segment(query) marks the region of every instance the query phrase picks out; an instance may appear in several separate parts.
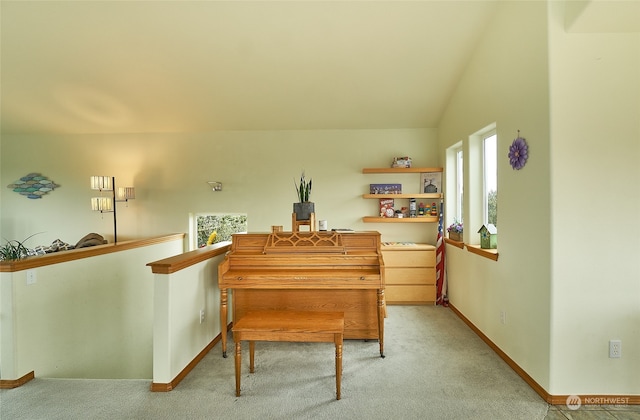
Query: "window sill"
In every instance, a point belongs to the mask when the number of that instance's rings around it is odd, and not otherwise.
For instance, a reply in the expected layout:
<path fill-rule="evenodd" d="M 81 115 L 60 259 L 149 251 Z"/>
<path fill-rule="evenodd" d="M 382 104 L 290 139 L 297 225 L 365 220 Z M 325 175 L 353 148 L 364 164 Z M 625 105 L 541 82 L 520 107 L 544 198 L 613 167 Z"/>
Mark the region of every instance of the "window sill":
<path fill-rule="evenodd" d="M 465 244 L 461 241 L 456 241 L 448 238 L 444 238 L 445 243 L 457 247 L 461 249 L 463 249 Z"/>
<path fill-rule="evenodd" d="M 475 245 L 465 244 L 469 252 L 473 253 L 492 260 L 497 261 L 498 259 L 498 250 L 496 249 L 484 249 L 479 246 L 481 245 Z"/>
<path fill-rule="evenodd" d="M 476 245 L 466 244 L 464 242 L 452 240 L 448 238 L 444 238 L 445 243 L 456 247 L 462 249 L 466 246 L 467 250 L 472 253 L 492 260 L 497 262 L 499 254 L 497 249 L 483 249 L 480 245 Z"/>

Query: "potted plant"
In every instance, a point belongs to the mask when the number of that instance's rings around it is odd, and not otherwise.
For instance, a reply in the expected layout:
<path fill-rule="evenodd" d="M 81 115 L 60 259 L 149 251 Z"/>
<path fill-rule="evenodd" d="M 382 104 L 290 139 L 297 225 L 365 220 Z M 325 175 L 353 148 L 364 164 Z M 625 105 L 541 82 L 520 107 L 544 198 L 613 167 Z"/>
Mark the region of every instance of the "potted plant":
<path fill-rule="evenodd" d="M 452 240 L 459 241 L 463 241 L 463 223 L 458 221 L 454 219 L 454 221 L 447 229 L 447 230 L 449 234 L 449 238 Z"/>
<path fill-rule="evenodd" d="M 306 180 L 304 170 L 301 175 L 299 185 L 294 179 L 294 185 L 299 202 L 293 204 L 293 210 L 296 215 L 296 220 L 310 220 L 311 214 L 315 212 L 314 203 L 309 201 L 312 188 L 312 179 Z"/>
<path fill-rule="evenodd" d="M 24 244 L 28 239 L 35 235 L 34 234 L 22 241 L 14 240 L 4 240 L 6 241 L 4 245 L 0 246 L 0 261 L 15 261 L 20 260 L 29 256 L 30 250 Z"/>

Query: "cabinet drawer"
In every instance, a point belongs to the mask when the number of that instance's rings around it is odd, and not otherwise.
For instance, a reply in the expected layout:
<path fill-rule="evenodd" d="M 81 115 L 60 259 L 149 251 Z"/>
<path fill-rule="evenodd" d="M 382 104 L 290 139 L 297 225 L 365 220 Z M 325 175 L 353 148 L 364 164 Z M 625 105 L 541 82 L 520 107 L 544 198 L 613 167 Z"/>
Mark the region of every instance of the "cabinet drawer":
<path fill-rule="evenodd" d="M 433 286 L 387 286 L 385 290 L 385 299 L 387 304 L 402 304 L 435 303 L 436 297 L 436 288 L 434 284 Z"/>
<path fill-rule="evenodd" d="M 435 256 L 435 251 L 417 251 L 404 250 L 400 251 L 382 251 L 383 258 L 385 266 L 394 267 L 434 267 L 436 259 Z"/>
<path fill-rule="evenodd" d="M 434 267 L 397 267 L 399 268 L 391 267 L 385 267 L 385 281 L 386 285 L 403 284 L 411 284 L 434 285 L 436 280 L 436 271 Z"/>

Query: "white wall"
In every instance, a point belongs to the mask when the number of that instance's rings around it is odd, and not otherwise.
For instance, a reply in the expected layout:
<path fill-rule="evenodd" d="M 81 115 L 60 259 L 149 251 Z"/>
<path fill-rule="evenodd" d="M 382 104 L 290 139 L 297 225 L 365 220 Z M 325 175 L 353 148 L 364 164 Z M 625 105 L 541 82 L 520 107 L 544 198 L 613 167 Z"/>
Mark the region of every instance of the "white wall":
<path fill-rule="evenodd" d="M 552 3 L 550 10 L 551 133 L 552 213 L 553 227 L 552 248 L 552 316 L 551 381 L 549 391 L 555 394 L 640 394 L 640 244 L 640 33 L 565 33 L 563 26 L 565 20 L 562 4 Z M 623 355 L 621 359 L 609 359 L 607 342 L 611 339 L 622 339 Z"/>
<path fill-rule="evenodd" d="M 152 376 L 153 332 L 153 303 L 154 277 L 147 263 L 183 253 L 183 240 L 177 240 L 20 271 L 0 273 L 0 331 L 2 342 L 0 357 L 2 379 L 15 380 L 34 370 L 37 377 L 146 379 Z M 27 270 L 35 273 L 35 283 L 27 285 Z"/>
<path fill-rule="evenodd" d="M 216 338 L 221 331 L 220 314 L 220 292 L 218 286 L 218 264 L 224 259 L 223 254 L 170 274 L 154 274 L 154 303 L 153 368 L 153 384 L 170 384 L 200 352 Z M 204 310 L 204 320 L 200 323 L 200 310 Z"/>
<path fill-rule="evenodd" d="M 498 262 L 493 262 L 449 246 L 447 258 L 451 302 L 551 395 L 590 394 L 637 395 L 640 391 L 640 219 L 640 41 L 638 33 L 597 34 L 564 33 L 563 2 L 502 2 L 486 36 L 481 40 L 439 127 L 440 152 L 490 123 L 497 122 L 499 143 L 498 192 Z M 513 171 L 508 165 L 507 150 L 518 129 L 531 147 L 529 161 L 522 171 Z M 608 340 L 622 339 L 623 359 L 608 359 Z M 470 226 L 466 239 L 473 243 L 478 226 Z M 500 324 L 499 311 L 507 311 L 507 325 Z"/>
<path fill-rule="evenodd" d="M 478 45 L 444 115 L 439 129 L 440 151 L 444 159 L 445 149 L 462 140 L 465 157 L 465 214 L 469 216 L 471 185 L 478 184 L 478 172 L 470 173 L 468 136 L 495 122 L 498 138 L 498 244 L 499 258 L 496 262 L 451 246 L 447 246 L 447 264 L 450 302 L 545 389 L 549 388 L 550 258 L 549 242 L 550 232 L 550 202 L 549 143 L 546 7 L 544 2 L 500 2 L 494 19 Z M 519 131 L 521 136 L 527 139 L 530 149 L 530 157 L 524 169 L 517 171 L 511 169 L 507 155 L 509 146 Z M 465 223 L 465 241 L 478 244 L 480 224 L 472 225 Z M 500 311 L 506 311 L 506 325 L 500 322 Z"/>
<path fill-rule="evenodd" d="M 296 198 L 293 184 L 303 169 L 313 180 L 312 200 L 316 203 L 317 219 L 327 219 L 329 228 L 344 227 L 359 230 L 380 230 L 384 240 L 407 240 L 435 242 L 436 226 L 407 224 L 365 224 L 360 221 L 363 216 L 377 214 L 377 201 L 362 199 L 362 193 L 368 193 L 369 183 L 398 182 L 405 184 L 406 191 L 418 191 L 419 175 L 398 177 L 362 174 L 362 167 L 389 167 L 394 156 L 412 156 L 415 166 L 438 166 L 436 130 L 432 129 L 400 129 L 392 130 L 262 131 L 247 131 L 192 134 L 146 134 L 47 136 L 2 136 L 1 184 L 7 185 L 29 172 L 40 172 L 62 186 L 39 200 L 30 200 L 4 188 L 0 190 L 1 206 L 1 233 L 4 238 L 24 239 L 33 233 L 45 232 L 29 240 L 28 245 L 49 244 L 56 238 L 73 243 L 89 232 L 96 232 L 112 239 L 112 220 L 108 213 L 104 217 L 90 210 L 90 197 L 96 194 L 89 187 L 89 176 L 94 175 L 114 175 L 119 186 L 135 185 L 137 198 L 128 205 L 118 204 L 118 240 L 188 231 L 188 215 L 194 212 L 247 212 L 250 231 L 269 231 L 271 225 L 281 225 L 290 230 L 292 205 Z M 212 180 L 223 181 L 224 191 L 213 193 L 206 182 Z"/>

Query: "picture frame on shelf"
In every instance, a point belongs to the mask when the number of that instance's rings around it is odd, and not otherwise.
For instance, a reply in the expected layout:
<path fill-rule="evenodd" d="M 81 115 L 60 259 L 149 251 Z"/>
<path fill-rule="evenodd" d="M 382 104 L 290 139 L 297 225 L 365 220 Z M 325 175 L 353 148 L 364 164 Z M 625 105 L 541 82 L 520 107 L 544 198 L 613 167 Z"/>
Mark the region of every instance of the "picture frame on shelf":
<path fill-rule="evenodd" d="M 425 173 L 421 173 L 420 180 L 420 193 L 434 193 L 442 194 L 442 172 L 427 172 Z"/>

